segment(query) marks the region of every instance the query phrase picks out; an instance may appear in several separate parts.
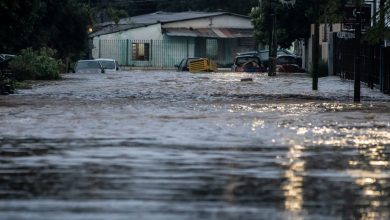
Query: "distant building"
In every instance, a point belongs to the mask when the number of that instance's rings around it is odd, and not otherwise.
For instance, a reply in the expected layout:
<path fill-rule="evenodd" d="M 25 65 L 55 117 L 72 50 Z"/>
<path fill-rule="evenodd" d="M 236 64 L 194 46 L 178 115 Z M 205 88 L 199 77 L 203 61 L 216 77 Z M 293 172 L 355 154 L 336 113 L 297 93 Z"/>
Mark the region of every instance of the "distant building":
<path fill-rule="evenodd" d="M 132 17 L 120 20 L 118 24 L 110 22 L 100 24 L 100 30 L 90 34 L 92 41 L 92 58 L 98 58 L 100 57 L 117 59 L 122 65 L 163 68 L 170 68 L 179 63 L 182 58 L 189 57 L 206 57 L 214 59 L 221 66 L 228 66 L 232 63 L 234 55 L 238 52 L 253 50 L 256 46 L 253 36 L 253 26 L 250 21 L 249 17 L 241 15 L 225 12 L 202 12 L 188 11 L 175 13 L 167 12 L 159 12 Z"/>

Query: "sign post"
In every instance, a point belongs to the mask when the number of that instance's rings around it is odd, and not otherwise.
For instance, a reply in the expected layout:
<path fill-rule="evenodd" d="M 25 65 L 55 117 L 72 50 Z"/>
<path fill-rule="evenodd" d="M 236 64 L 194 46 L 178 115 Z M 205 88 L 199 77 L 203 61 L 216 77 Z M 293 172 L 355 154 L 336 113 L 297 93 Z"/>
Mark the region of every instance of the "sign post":
<path fill-rule="evenodd" d="M 354 31 L 354 36 L 356 43 L 355 52 L 355 56 L 354 87 L 354 102 L 360 102 L 360 95 L 361 95 L 360 91 L 361 87 L 360 82 L 361 68 L 361 39 L 362 31 L 366 31 L 371 25 L 371 5 L 367 4 L 356 3 L 355 5 L 349 4 L 345 6 L 345 19 L 343 23 L 343 29 L 346 31 Z M 345 38 L 353 38 L 351 33 L 349 34 L 340 34 L 340 37 Z M 340 33 L 346 33 L 345 31 Z"/>
<path fill-rule="evenodd" d="M 360 5 L 356 7 L 356 10 L 355 12 L 356 20 L 355 34 L 356 38 L 356 51 L 355 66 L 354 85 L 354 102 L 360 102 L 360 91 L 361 87 L 360 83 L 361 67 L 360 69 L 361 64 L 360 59 L 361 61 L 361 41 L 360 43 L 361 37 L 361 32 L 362 22 L 361 9 Z"/>

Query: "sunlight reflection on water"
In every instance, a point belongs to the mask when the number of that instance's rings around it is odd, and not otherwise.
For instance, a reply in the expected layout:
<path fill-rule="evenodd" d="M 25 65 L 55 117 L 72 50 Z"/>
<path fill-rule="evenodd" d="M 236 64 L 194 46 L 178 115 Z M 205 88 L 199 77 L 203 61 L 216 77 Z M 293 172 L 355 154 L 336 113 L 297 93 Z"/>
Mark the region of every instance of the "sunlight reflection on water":
<path fill-rule="evenodd" d="M 78 76 L 54 85 L 43 85 L 15 96 L 9 100 L 1 98 L 0 119 L 2 136 L 0 140 L 0 215 L 6 219 L 127 219 L 131 218 L 164 220 L 169 219 L 326 219 L 340 218 L 355 219 L 388 219 L 390 199 L 390 113 L 388 103 L 372 103 L 352 104 L 346 101 L 317 101 L 312 99 L 280 98 L 280 94 L 255 95 L 256 88 L 264 81 L 255 81 L 251 84 L 238 84 L 240 75 L 222 74 L 204 76 L 149 73 L 137 75 L 115 75 L 105 78 L 95 76 L 87 79 Z M 206 90 L 204 84 L 209 84 Z"/>

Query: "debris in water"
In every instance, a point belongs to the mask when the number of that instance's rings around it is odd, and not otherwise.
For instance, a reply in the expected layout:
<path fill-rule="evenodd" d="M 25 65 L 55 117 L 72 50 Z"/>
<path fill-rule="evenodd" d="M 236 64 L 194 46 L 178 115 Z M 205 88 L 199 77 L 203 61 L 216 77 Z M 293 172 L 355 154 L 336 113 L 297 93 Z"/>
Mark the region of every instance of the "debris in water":
<path fill-rule="evenodd" d="M 253 82 L 253 79 L 251 78 L 243 78 L 242 77 L 241 82 Z"/>

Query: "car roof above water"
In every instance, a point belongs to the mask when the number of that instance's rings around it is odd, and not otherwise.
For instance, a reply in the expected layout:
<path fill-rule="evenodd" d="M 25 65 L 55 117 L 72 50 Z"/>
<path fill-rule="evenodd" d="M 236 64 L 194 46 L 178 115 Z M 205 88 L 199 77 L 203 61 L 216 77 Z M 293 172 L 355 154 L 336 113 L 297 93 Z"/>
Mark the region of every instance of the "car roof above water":
<path fill-rule="evenodd" d="M 105 58 L 98 58 L 94 60 L 101 61 L 117 61 L 115 59 Z"/>
<path fill-rule="evenodd" d="M 101 65 L 99 61 L 95 60 L 78 60 L 76 64 L 76 68 L 78 69 L 82 68 L 80 69 L 95 68 L 101 68 Z"/>

